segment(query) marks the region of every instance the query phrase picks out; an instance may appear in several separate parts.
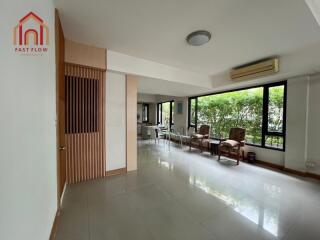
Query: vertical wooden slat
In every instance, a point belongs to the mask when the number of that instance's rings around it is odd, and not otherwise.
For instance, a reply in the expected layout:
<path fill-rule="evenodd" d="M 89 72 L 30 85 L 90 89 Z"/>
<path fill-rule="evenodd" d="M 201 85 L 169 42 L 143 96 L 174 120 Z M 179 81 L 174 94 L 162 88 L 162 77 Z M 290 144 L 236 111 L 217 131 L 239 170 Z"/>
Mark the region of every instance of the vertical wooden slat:
<path fill-rule="evenodd" d="M 76 126 L 76 153 L 75 158 L 76 156 L 77 169 L 76 182 L 77 182 L 81 181 L 81 177 L 80 162 L 80 154 L 79 139 L 80 141 L 79 134 L 79 83 L 78 78 L 75 78 L 76 82 L 76 101 L 75 106 L 76 104 L 76 116 L 75 120 Z M 79 74 L 78 69 L 79 67 L 77 66 L 75 67 L 78 74 Z"/>
<path fill-rule="evenodd" d="M 98 76 L 99 80 L 99 159 L 99 175 L 101 178 L 102 174 L 102 167 L 103 169 L 102 162 L 102 157 L 103 153 L 102 152 L 102 103 L 102 81 L 100 71 L 97 71 Z"/>
<path fill-rule="evenodd" d="M 94 124 L 95 124 L 94 120 L 95 116 L 95 79 L 93 74 L 91 70 L 90 75 L 90 76 L 93 80 L 92 85 L 93 90 L 92 92 L 93 96 L 92 109 L 92 124 L 93 130 L 92 128 L 93 133 L 92 138 L 92 147 L 93 153 L 92 158 L 93 156 L 92 169 L 93 178 L 96 174 L 95 170 L 96 156 L 96 143 L 95 128 Z"/>
<path fill-rule="evenodd" d="M 94 149 L 95 156 L 94 167 L 94 175 L 97 176 L 97 167 L 98 155 L 97 140 L 96 123 L 96 117 L 97 111 L 96 113 L 97 99 L 97 95 L 96 97 L 97 91 L 97 83 L 96 79 L 95 72 L 93 72 L 93 77 L 95 80 L 95 88 L 94 95 L 95 93 L 94 100 L 94 123 L 95 127 L 94 129 L 95 133 L 94 144 L 95 151 Z"/>
<path fill-rule="evenodd" d="M 74 128 L 73 130 L 74 114 L 74 109 L 73 105 L 74 101 L 74 87 L 73 78 L 71 74 L 71 67 L 69 66 L 67 66 L 69 75 L 70 83 L 70 124 L 70 135 L 69 133 L 70 146 L 68 146 L 66 147 L 70 149 L 70 160 L 69 158 L 70 163 L 70 167 L 69 171 L 70 175 L 69 179 L 70 183 L 74 182 L 74 171 L 73 173 L 74 167 L 74 152 L 73 137 L 73 133 L 72 135 Z"/>
<path fill-rule="evenodd" d="M 88 108 L 89 113 L 88 118 L 88 127 L 90 133 L 91 131 L 91 105 L 92 101 L 91 90 L 91 85 L 92 79 L 91 81 L 89 74 L 88 76 L 88 91 L 89 95 L 88 100 L 89 101 Z M 92 162 L 91 139 L 91 134 L 88 134 L 88 145 L 89 163 L 89 170 L 88 168 L 89 175 L 90 180 L 92 177 L 91 170 L 92 166 Z"/>
<path fill-rule="evenodd" d="M 77 171 L 76 156 L 76 134 L 75 134 L 77 130 L 76 129 L 76 89 L 76 82 L 74 74 L 74 66 L 71 66 L 72 82 L 73 87 L 72 92 L 73 92 L 73 96 L 72 109 L 73 107 L 72 120 L 73 130 L 72 134 L 73 146 L 72 145 L 73 153 L 73 170 L 72 168 L 73 173 L 73 177 L 72 182 L 76 182 Z"/>
<path fill-rule="evenodd" d="M 99 113 L 98 117 L 99 121 L 98 125 L 99 127 L 99 165 L 98 172 L 99 170 L 98 176 L 102 177 L 101 176 L 102 162 L 102 158 L 101 149 L 102 151 L 101 145 L 102 147 L 101 138 L 101 130 L 102 132 L 101 125 L 101 103 L 102 99 L 101 90 L 101 83 L 100 73 L 101 72 L 97 71 L 97 75 L 99 84 L 99 91 L 98 89 L 99 95 L 98 101 L 99 103 L 99 107 L 98 109 Z"/>
<path fill-rule="evenodd" d="M 80 176 L 80 181 L 83 181 L 83 162 L 82 145 L 82 136 L 81 132 L 82 116 L 82 106 L 81 101 L 82 101 L 81 97 L 82 93 L 82 68 L 78 67 L 80 68 L 78 69 L 80 74 L 79 83 L 79 93 L 78 91 L 79 96 L 79 100 L 78 104 L 79 110 L 79 117 L 78 115 L 79 125 L 78 133 L 79 139 L 79 158 Z"/>
<path fill-rule="evenodd" d="M 76 91 L 77 93 L 77 86 L 76 79 L 74 75 L 72 75 L 73 77 L 73 95 L 74 93 L 73 100 L 73 106 L 74 110 L 73 115 L 73 123 L 74 127 L 73 134 L 73 149 L 74 157 L 73 155 L 74 167 L 74 178 L 73 182 L 76 182 L 78 174 L 77 173 L 77 153 L 76 142 L 77 138 L 76 134 L 77 130 L 76 118 L 77 110 L 76 104 L 77 100 Z M 72 66 L 72 74 L 74 74 L 75 66 Z"/>
<path fill-rule="evenodd" d="M 70 95 L 69 88 L 69 76 L 65 74 L 65 86 L 66 103 L 65 110 L 66 126 L 65 133 L 69 132 L 69 100 Z M 66 181 L 68 184 L 69 180 L 70 174 L 68 170 L 70 169 L 70 165 L 69 152 L 70 152 L 69 148 L 66 148 Z M 65 134 L 66 138 L 66 146 L 69 146 L 69 141 L 68 134 Z M 66 72 L 66 67 L 65 70 Z"/>
<path fill-rule="evenodd" d="M 99 164 L 99 176 L 102 177 L 103 161 L 102 162 L 103 157 L 102 146 L 102 90 L 103 84 L 101 76 L 101 72 L 99 71 L 98 70 L 99 82 L 99 150 L 100 148 L 99 155 L 99 159 L 100 157 Z"/>
<path fill-rule="evenodd" d="M 105 129 L 106 122 L 105 124 L 106 116 L 106 94 L 105 96 L 106 90 L 106 72 L 102 71 L 101 70 L 102 75 L 102 79 L 103 83 L 102 92 L 103 99 L 102 100 L 102 110 L 103 108 L 102 114 L 103 118 L 102 125 L 103 126 L 102 133 L 103 147 L 102 145 L 103 153 L 103 176 L 105 176 L 106 172 L 106 137 L 105 139 L 106 131 L 106 127 Z"/>
<path fill-rule="evenodd" d="M 72 107 L 73 97 L 73 93 L 72 88 L 73 90 L 72 78 L 70 74 L 70 66 L 66 65 L 67 72 L 69 79 L 69 105 L 69 118 L 70 120 L 69 131 L 67 135 L 68 140 L 67 147 L 69 154 L 68 158 L 69 160 L 69 168 L 68 170 L 69 174 L 68 183 L 72 183 L 72 175 L 73 177 L 72 170 L 73 169 L 72 162 L 73 151 L 72 148 L 72 140 L 71 136 L 72 130 L 72 126 L 71 124 L 73 119 L 72 118 L 73 114 L 72 113 L 73 109 Z"/>
<path fill-rule="evenodd" d="M 69 163 L 67 171 L 68 173 L 68 183 L 69 183 L 73 182 L 71 180 L 72 175 L 71 171 L 72 167 L 72 157 L 71 159 L 72 154 L 71 133 L 70 135 L 71 131 L 72 111 L 72 79 L 69 73 L 69 66 L 67 65 L 65 66 L 67 77 L 68 75 L 69 81 L 69 86 L 68 90 L 69 96 L 68 106 L 69 110 L 68 112 L 69 124 L 69 130 L 67 134 L 66 135 L 67 139 L 68 139 L 66 147 L 67 147 L 68 155 L 68 161 Z"/>
<path fill-rule="evenodd" d="M 65 88 L 65 135 L 68 131 L 68 102 L 69 104 L 68 95 L 69 97 L 68 88 L 68 75 L 66 73 L 66 68 L 64 68 Z M 68 184 L 68 168 L 69 170 L 68 163 L 69 165 L 68 156 L 68 149 L 66 149 L 66 181 Z M 65 137 L 65 144 L 68 145 L 68 139 L 66 134 Z"/>
<path fill-rule="evenodd" d="M 84 69 L 84 104 L 84 123 L 83 127 L 84 131 L 83 138 L 84 136 L 84 144 L 83 148 L 85 160 L 85 179 L 88 180 L 88 173 L 87 171 L 89 166 L 88 162 L 87 149 L 87 132 L 86 125 L 87 107 L 87 97 L 86 93 L 87 89 L 87 84 L 86 84 L 88 80 L 86 76 L 86 73 L 87 69 L 88 68 Z"/>
<path fill-rule="evenodd" d="M 101 85 L 100 83 L 100 92 L 101 96 L 100 105 L 100 120 L 101 118 L 100 127 L 101 131 L 100 132 L 100 143 L 101 161 L 100 175 L 101 177 L 105 174 L 102 173 L 106 171 L 103 168 L 103 103 L 103 82 L 102 73 L 100 70 L 99 72 Z"/>
<path fill-rule="evenodd" d="M 81 167 L 82 175 L 82 181 L 83 181 L 87 180 L 85 172 L 86 168 L 86 160 L 84 152 L 84 130 L 83 126 L 84 118 L 84 101 L 83 103 L 84 97 L 84 70 L 83 68 L 79 69 L 81 70 L 82 77 L 81 78 L 81 117 L 80 115 L 81 121 L 81 128 L 80 132 L 81 136 L 81 150 L 82 168 Z"/>
<path fill-rule="evenodd" d="M 87 107 L 87 93 L 86 95 L 87 89 L 87 84 L 86 84 L 88 80 L 86 75 L 87 69 L 86 67 L 84 70 L 84 97 L 83 95 L 84 101 L 84 135 L 84 148 L 85 164 L 85 180 L 88 180 L 88 172 L 87 172 L 89 164 L 88 165 L 87 144 L 87 132 L 86 125 Z"/>
<path fill-rule="evenodd" d="M 90 119 L 91 131 L 92 133 L 90 139 L 91 158 L 92 162 L 91 163 L 91 168 L 90 170 L 92 178 L 94 177 L 94 143 L 94 132 L 93 123 L 94 105 L 94 81 L 91 75 L 90 74 L 91 82 L 91 107 L 90 105 L 91 110 Z"/>
<path fill-rule="evenodd" d="M 81 116 L 82 112 L 81 105 L 81 86 L 82 82 L 81 77 L 81 70 L 78 66 L 78 70 L 79 78 L 77 79 L 78 83 L 78 117 L 77 115 L 78 123 L 78 129 L 77 133 L 78 137 L 78 154 L 79 172 L 79 180 L 80 182 L 83 181 L 82 164 L 82 149 L 81 144 L 82 146 L 81 126 L 81 120 L 82 122 Z"/>
<path fill-rule="evenodd" d="M 99 129 L 100 122 L 99 115 L 100 117 L 99 111 L 100 113 L 100 81 L 99 76 L 97 71 L 95 71 L 95 75 L 97 80 L 97 112 L 98 110 L 97 119 L 97 149 L 98 147 L 97 154 L 97 176 L 100 176 L 100 143 L 100 127 Z"/>
<path fill-rule="evenodd" d="M 71 66 L 70 69 L 72 76 L 72 90 L 73 94 L 72 109 L 73 107 L 72 118 L 73 131 L 72 138 L 72 151 L 73 149 L 72 163 L 73 167 L 72 172 L 73 176 L 72 177 L 72 182 L 76 182 L 77 178 L 76 179 L 77 173 L 76 154 L 76 134 L 75 136 L 76 130 L 76 82 L 75 75 L 74 66 Z"/>

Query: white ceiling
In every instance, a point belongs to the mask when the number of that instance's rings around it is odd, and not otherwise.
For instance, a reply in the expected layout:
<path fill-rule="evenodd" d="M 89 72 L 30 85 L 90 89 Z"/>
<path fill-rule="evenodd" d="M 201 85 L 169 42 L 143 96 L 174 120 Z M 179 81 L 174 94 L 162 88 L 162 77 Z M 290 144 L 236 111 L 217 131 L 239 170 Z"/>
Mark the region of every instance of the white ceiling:
<path fill-rule="evenodd" d="M 213 77 L 217 76 L 231 68 L 257 59 L 275 55 L 283 56 L 315 44 L 320 41 L 320 29 L 304 0 L 133 0 L 55 0 L 55 4 L 60 13 L 63 27 L 66 38 L 72 40 L 99 47 L 105 48 L 122 53 Z M 213 37 L 209 43 L 200 47 L 193 47 L 186 44 L 185 38 L 188 33 L 200 29 L 210 30 Z M 145 79 L 141 81 L 147 84 L 155 83 L 149 88 L 140 91 L 152 91 L 163 88 L 162 83 L 152 81 L 148 83 Z M 175 90 L 181 90 L 177 85 Z"/>

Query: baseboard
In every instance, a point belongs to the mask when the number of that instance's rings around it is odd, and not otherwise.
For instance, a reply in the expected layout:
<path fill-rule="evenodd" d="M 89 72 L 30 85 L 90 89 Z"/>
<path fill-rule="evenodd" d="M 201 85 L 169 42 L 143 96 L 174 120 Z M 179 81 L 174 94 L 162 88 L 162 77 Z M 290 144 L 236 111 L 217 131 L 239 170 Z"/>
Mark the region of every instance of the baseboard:
<path fill-rule="evenodd" d="M 259 160 L 255 160 L 257 161 L 255 162 L 259 164 L 273 169 L 282 170 L 284 169 L 284 167 L 280 165 L 276 164 L 263 161 Z"/>
<path fill-rule="evenodd" d="M 314 173 L 304 172 L 301 171 L 288 168 L 286 168 L 283 166 L 267 162 L 259 160 L 256 160 L 256 163 L 258 163 L 258 165 L 266 166 L 266 167 L 277 170 L 278 171 L 293 174 L 302 177 L 306 177 L 318 180 L 320 180 L 320 175 Z"/>
<path fill-rule="evenodd" d="M 305 176 L 306 174 L 306 177 L 314 178 L 312 179 L 320 180 L 320 175 L 314 173 L 306 172 Z"/>
<path fill-rule="evenodd" d="M 49 240 L 55 240 L 56 236 L 57 229 L 59 224 L 60 218 L 60 210 L 58 209 L 55 216 L 51 231 L 50 235 Z"/>
<path fill-rule="evenodd" d="M 62 192 L 59 203 L 58 202 L 59 206 L 59 208 L 62 204 L 63 200 L 67 185 L 65 182 L 64 187 L 63 192 Z"/>
<path fill-rule="evenodd" d="M 106 176 L 109 177 L 107 176 L 112 176 L 116 175 L 123 174 L 127 173 L 127 168 L 125 167 L 126 168 L 121 168 L 108 171 L 106 171 Z"/>
<path fill-rule="evenodd" d="M 283 171 L 285 172 L 297 175 L 302 177 L 306 177 L 306 173 L 301 171 L 296 170 L 288 168 L 285 168 L 284 166 Z"/>

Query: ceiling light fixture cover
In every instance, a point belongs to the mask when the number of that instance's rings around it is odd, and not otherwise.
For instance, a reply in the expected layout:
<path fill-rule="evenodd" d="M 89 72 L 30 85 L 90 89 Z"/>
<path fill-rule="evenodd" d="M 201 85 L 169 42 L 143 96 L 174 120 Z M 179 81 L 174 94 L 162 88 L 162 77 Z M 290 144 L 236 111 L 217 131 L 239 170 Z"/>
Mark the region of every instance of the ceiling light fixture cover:
<path fill-rule="evenodd" d="M 186 39 L 186 40 L 190 45 L 195 46 L 200 46 L 208 42 L 211 38 L 211 33 L 205 30 L 200 30 L 193 32 L 188 35 Z"/>

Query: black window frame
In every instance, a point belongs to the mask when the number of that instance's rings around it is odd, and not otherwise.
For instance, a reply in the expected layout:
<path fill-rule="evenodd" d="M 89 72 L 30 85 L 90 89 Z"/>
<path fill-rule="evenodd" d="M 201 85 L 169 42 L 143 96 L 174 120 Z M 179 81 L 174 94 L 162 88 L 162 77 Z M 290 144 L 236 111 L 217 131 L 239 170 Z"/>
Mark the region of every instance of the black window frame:
<path fill-rule="evenodd" d="M 243 88 L 238 88 L 230 90 L 215 92 L 201 95 L 193 96 L 189 97 L 188 102 L 188 127 L 194 127 L 196 132 L 198 128 L 197 117 L 198 119 L 198 98 L 201 97 L 238 91 L 245 90 L 262 87 L 263 89 L 263 95 L 262 118 L 262 126 L 261 130 L 262 132 L 261 137 L 262 135 L 261 145 L 249 143 L 246 143 L 246 145 L 262 148 L 285 152 L 286 146 L 286 125 L 287 103 L 287 80 L 283 80 L 285 81 L 280 81 L 272 83 L 257 85 L 252 86 Z M 271 132 L 268 130 L 269 104 L 269 88 L 278 86 L 284 86 L 283 107 L 283 123 L 282 132 Z M 269 146 L 266 146 L 266 136 L 275 136 L 283 138 L 283 144 L 282 148 L 278 148 Z M 195 98 L 195 124 L 191 124 L 191 101 Z"/>
<path fill-rule="evenodd" d="M 148 103 L 143 103 L 142 106 L 142 122 L 144 123 L 148 123 L 149 121 L 149 112 L 150 108 Z M 144 118 L 145 111 L 147 108 L 147 118 L 145 121 Z"/>
<path fill-rule="evenodd" d="M 169 121 L 170 121 L 169 125 L 170 131 L 172 130 L 172 126 L 174 126 L 173 117 L 173 113 L 174 115 L 173 110 L 174 112 L 173 106 L 174 100 L 169 100 L 171 101 L 158 102 L 157 105 L 157 124 L 162 124 L 162 104 L 166 103 L 170 103 L 170 112 Z M 160 111 L 158 110 L 161 109 Z"/>

